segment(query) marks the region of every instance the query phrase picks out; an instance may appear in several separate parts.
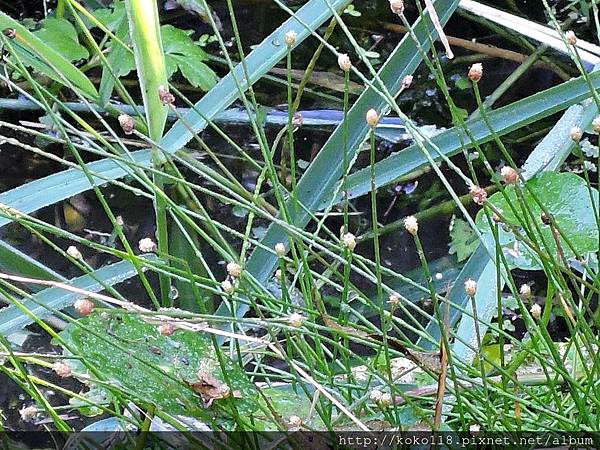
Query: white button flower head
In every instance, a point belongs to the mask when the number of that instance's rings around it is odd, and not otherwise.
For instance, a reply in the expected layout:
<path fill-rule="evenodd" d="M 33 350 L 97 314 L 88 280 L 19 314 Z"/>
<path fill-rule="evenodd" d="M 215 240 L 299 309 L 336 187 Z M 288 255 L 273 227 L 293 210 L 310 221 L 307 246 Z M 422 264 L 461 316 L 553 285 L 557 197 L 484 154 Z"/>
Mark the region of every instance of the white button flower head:
<path fill-rule="evenodd" d="M 403 13 L 405 7 L 404 4 L 404 0 L 389 0 L 390 6 L 391 11 L 395 14 L 399 15 Z"/>
<path fill-rule="evenodd" d="M 302 426 L 303 422 L 301 418 L 300 417 L 296 415 L 292 415 L 289 419 L 289 425 L 293 427 L 298 427 Z"/>
<path fill-rule="evenodd" d="M 279 280 L 283 279 L 282 278 L 282 271 L 279 269 L 277 269 L 275 273 L 275 278 Z"/>
<path fill-rule="evenodd" d="M 476 63 L 471 66 L 469 71 L 468 74 L 469 79 L 474 82 L 478 82 L 481 80 L 483 73 L 483 67 L 481 63 Z"/>
<path fill-rule="evenodd" d="M 341 52 L 338 56 L 338 64 L 341 70 L 345 72 L 349 72 L 352 66 L 352 64 L 348 54 L 342 53 Z"/>
<path fill-rule="evenodd" d="M 150 238 L 144 238 L 139 241 L 138 246 L 139 250 L 143 253 L 148 253 L 156 251 L 157 247 L 154 241 Z"/>
<path fill-rule="evenodd" d="M 600 116 L 598 116 L 594 118 L 592 122 L 592 127 L 595 133 L 600 133 Z"/>
<path fill-rule="evenodd" d="M 159 98 L 161 102 L 164 105 L 173 105 L 175 102 L 175 98 L 173 94 L 169 91 L 167 87 L 163 86 L 159 86 Z"/>
<path fill-rule="evenodd" d="M 477 289 L 477 283 L 475 280 L 469 279 L 464 283 L 465 288 L 465 292 L 466 292 L 468 296 L 473 297 L 476 295 Z"/>
<path fill-rule="evenodd" d="M 379 115 L 375 109 L 371 109 L 367 112 L 366 117 L 366 121 L 369 126 L 373 128 L 374 128 L 378 125 L 379 119 Z"/>
<path fill-rule="evenodd" d="M 515 184 L 518 182 L 519 178 L 518 172 L 513 168 L 509 166 L 504 166 L 501 170 L 501 175 L 504 182 L 504 183 L 509 184 Z"/>
<path fill-rule="evenodd" d="M 576 126 L 576 127 L 571 128 L 570 133 L 570 138 L 575 142 L 579 142 L 581 139 L 583 135 L 583 131 L 581 128 Z"/>
<path fill-rule="evenodd" d="M 78 299 L 73 305 L 74 309 L 82 316 L 87 316 L 91 314 L 94 310 L 95 309 L 95 305 L 91 300 L 87 299 Z"/>
<path fill-rule="evenodd" d="M 392 402 L 392 398 L 390 393 L 383 393 L 379 401 L 378 402 L 380 406 L 389 406 Z"/>
<path fill-rule="evenodd" d="M 357 243 L 356 241 L 356 237 L 351 233 L 347 233 L 342 236 L 343 245 L 344 244 L 350 251 L 354 251 L 355 248 Z"/>
<path fill-rule="evenodd" d="M 383 394 L 380 390 L 376 389 L 374 389 L 370 392 L 369 397 L 371 401 L 378 402 L 382 400 Z"/>
<path fill-rule="evenodd" d="M 533 304 L 530 309 L 530 312 L 533 318 L 537 320 L 538 320 L 541 318 L 542 310 L 541 306 L 537 304 Z"/>
<path fill-rule="evenodd" d="M 71 257 L 77 260 L 81 260 L 83 257 L 80 251 L 74 246 L 69 246 L 66 251 L 67 254 Z"/>
<path fill-rule="evenodd" d="M 38 412 L 37 408 L 35 406 L 31 405 L 32 406 L 24 407 L 19 411 L 22 421 L 27 422 L 32 422 L 35 418 L 37 416 Z"/>
<path fill-rule="evenodd" d="M 480 432 L 481 428 L 480 425 L 476 424 L 472 424 L 471 426 L 470 424 L 469 431 L 472 433 L 476 433 Z"/>
<path fill-rule="evenodd" d="M 577 37 L 573 31 L 572 30 L 568 30 L 565 34 L 565 37 L 569 45 L 575 46 L 577 42 Z"/>
<path fill-rule="evenodd" d="M 487 201 L 487 193 L 485 189 L 478 186 L 473 185 L 470 189 L 470 194 L 475 204 L 482 205 Z"/>
<path fill-rule="evenodd" d="M 277 255 L 279 258 L 283 258 L 285 256 L 286 252 L 286 248 L 284 244 L 280 242 L 275 245 L 275 251 Z"/>
<path fill-rule="evenodd" d="M 404 219 L 404 224 L 405 228 L 408 232 L 414 236 L 416 236 L 418 232 L 418 222 L 415 216 L 409 216 Z"/>
<path fill-rule="evenodd" d="M 285 34 L 285 41 L 286 45 L 290 47 L 294 45 L 296 42 L 297 38 L 297 34 L 295 31 L 291 30 Z"/>
<path fill-rule="evenodd" d="M 288 321 L 290 325 L 297 328 L 301 327 L 304 323 L 306 319 L 305 318 L 302 314 L 296 313 L 294 313 L 289 316 Z"/>
<path fill-rule="evenodd" d="M 400 298 L 398 294 L 396 293 L 392 293 L 389 297 L 388 301 L 387 303 L 394 307 L 398 306 L 400 303 Z"/>
<path fill-rule="evenodd" d="M 413 75 L 407 75 L 403 78 L 402 83 L 402 88 L 404 89 L 408 89 L 411 85 L 413 81 Z"/>
<path fill-rule="evenodd" d="M 233 294 L 233 293 L 235 289 L 234 285 L 229 280 L 225 280 L 221 282 L 221 287 L 225 293 L 229 295 Z"/>
<path fill-rule="evenodd" d="M 62 362 L 58 361 L 53 364 L 52 368 L 55 373 L 60 377 L 63 378 L 67 378 L 71 376 L 72 372 L 71 367 L 66 364 Z"/>
<path fill-rule="evenodd" d="M 126 135 L 128 135 L 132 134 L 135 128 L 135 120 L 130 116 L 126 114 L 121 114 L 118 118 L 119 123 L 123 131 Z"/>
<path fill-rule="evenodd" d="M 237 278 L 241 275 L 242 271 L 242 267 L 236 262 L 229 262 L 226 267 L 227 273 L 232 277 Z"/>
<path fill-rule="evenodd" d="M 532 293 L 531 292 L 531 288 L 529 284 L 523 284 L 520 288 L 520 292 L 521 296 L 523 299 L 527 299 L 531 298 Z"/>

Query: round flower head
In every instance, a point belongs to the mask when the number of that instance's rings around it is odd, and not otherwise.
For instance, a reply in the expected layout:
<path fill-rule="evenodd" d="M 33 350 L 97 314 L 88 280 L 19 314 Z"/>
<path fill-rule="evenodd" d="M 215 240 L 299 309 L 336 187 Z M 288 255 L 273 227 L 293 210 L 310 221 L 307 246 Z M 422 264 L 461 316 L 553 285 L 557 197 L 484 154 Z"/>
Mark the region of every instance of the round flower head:
<path fill-rule="evenodd" d="M 390 393 L 383 393 L 379 401 L 378 402 L 380 406 L 389 406 L 392 402 L 392 398 Z"/>
<path fill-rule="evenodd" d="M 477 289 L 477 282 L 471 279 L 469 279 L 464 283 L 465 288 L 465 292 L 466 292 L 468 296 L 473 297 L 476 295 Z"/>
<path fill-rule="evenodd" d="M 87 316 L 91 314 L 94 310 L 95 309 L 95 305 L 91 300 L 87 299 L 79 299 L 73 304 L 74 308 L 79 314 L 83 316 Z"/>
<path fill-rule="evenodd" d="M 121 114 L 118 118 L 119 123 L 123 131 L 126 135 L 128 135 L 132 134 L 135 128 L 135 120 L 130 116 L 126 114 Z"/>
<path fill-rule="evenodd" d="M 23 422 L 32 422 L 36 417 L 38 413 L 38 411 L 36 407 L 32 405 L 27 407 L 23 407 L 19 412 L 20 415 Z"/>
<path fill-rule="evenodd" d="M 144 238 L 139 241 L 138 246 L 139 250 L 144 253 L 148 253 L 156 251 L 157 247 L 154 241 L 150 238 Z"/>
<path fill-rule="evenodd" d="M 568 44 L 573 46 L 576 45 L 577 41 L 577 38 L 575 34 L 572 30 L 569 30 L 565 32 L 565 37 L 568 43 Z"/>
<path fill-rule="evenodd" d="M 373 128 L 375 128 L 378 124 L 379 120 L 379 116 L 376 110 L 375 109 L 371 109 L 367 112 L 366 116 L 366 120 L 369 126 Z"/>
<path fill-rule="evenodd" d="M 415 216 L 409 216 L 404 219 L 404 224 L 405 228 L 408 232 L 414 236 L 416 236 L 418 232 L 418 222 Z"/>
<path fill-rule="evenodd" d="M 399 15 L 403 13 L 404 9 L 404 0 L 389 0 L 390 6 L 391 11 L 395 14 Z"/>
<path fill-rule="evenodd" d="M 289 316 L 288 321 L 291 326 L 298 328 L 302 326 L 305 320 L 304 316 L 298 313 L 294 313 Z"/>
<path fill-rule="evenodd" d="M 291 30 L 285 34 L 285 41 L 286 45 L 290 47 L 294 45 L 296 42 L 297 38 L 297 34 L 295 31 Z"/>
<path fill-rule="evenodd" d="M 280 242 L 275 245 L 275 251 L 278 257 L 280 258 L 284 257 L 286 253 L 286 249 L 284 244 Z"/>
<path fill-rule="evenodd" d="M 400 303 L 400 298 L 398 294 L 396 293 L 394 293 L 390 295 L 387 303 L 391 305 L 393 307 L 398 306 Z"/>
<path fill-rule="evenodd" d="M 242 271 L 242 267 L 236 262 L 229 262 L 226 267 L 226 269 L 228 273 L 231 277 L 237 278 L 241 275 Z"/>
<path fill-rule="evenodd" d="M 355 236 L 351 233 L 346 233 L 342 238 L 342 240 L 345 246 L 352 252 L 355 248 L 357 243 L 356 240 Z"/>
<path fill-rule="evenodd" d="M 82 259 L 83 257 L 79 250 L 74 246 L 69 246 L 66 251 L 67 254 L 71 257 L 78 260 Z"/>
<path fill-rule="evenodd" d="M 542 310 L 541 306 L 537 304 L 533 304 L 530 309 L 530 312 L 533 318 L 537 320 L 538 320 L 541 318 Z"/>
<path fill-rule="evenodd" d="M 413 81 L 413 75 L 407 75 L 403 78 L 402 83 L 402 88 L 404 89 L 408 89 L 411 85 Z"/>
<path fill-rule="evenodd" d="M 529 284 L 523 284 L 520 288 L 520 294 L 523 299 L 527 299 L 531 298 L 532 292 L 531 293 L 531 288 Z"/>
<path fill-rule="evenodd" d="M 483 72 L 483 67 L 481 63 L 474 63 L 470 68 L 468 74 L 469 79 L 474 82 L 478 82 L 482 78 Z"/>
<path fill-rule="evenodd" d="M 235 289 L 234 285 L 229 280 L 225 280 L 221 282 L 221 287 L 225 293 L 229 295 L 233 294 L 233 293 Z"/>
<path fill-rule="evenodd" d="M 338 64 L 341 70 L 345 72 L 349 72 L 352 66 L 351 60 L 347 54 L 340 53 L 338 56 Z"/>
<path fill-rule="evenodd" d="M 52 368 L 55 373 L 60 377 L 63 378 L 67 378 L 71 376 L 72 372 L 71 367 L 66 364 L 62 362 L 58 361 L 53 364 Z"/>
<path fill-rule="evenodd" d="M 298 427 L 302 426 L 303 422 L 301 418 L 300 417 L 296 415 L 292 415 L 289 419 L 289 425 L 293 427 Z"/>
<path fill-rule="evenodd" d="M 478 186 L 472 186 L 470 189 L 470 194 L 475 204 L 482 205 L 487 201 L 487 192 L 482 188 Z"/>
<path fill-rule="evenodd" d="M 594 118 L 592 122 L 592 127 L 595 133 L 600 133 L 600 116 L 598 116 Z"/>
<path fill-rule="evenodd" d="M 165 105 L 173 105 L 175 102 L 175 98 L 173 94 L 169 91 L 167 87 L 163 86 L 159 86 L 159 98 L 161 102 Z"/>
<path fill-rule="evenodd" d="M 570 137 L 573 141 L 578 142 L 580 141 L 583 135 L 583 131 L 580 127 L 574 126 L 576 127 L 571 128 L 570 133 Z"/>
<path fill-rule="evenodd" d="M 369 396 L 370 400 L 377 402 L 381 401 L 383 394 L 380 390 L 376 389 L 374 389 L 370 392 Z"/>
<path fill-rule="evenodd" d="M 501 175 L 504 182 L 504 183 L 509 184 L 515 184 L 518 182 L 519 178 L 518 172 L 513 168 L 509 166 L 504 166 L 501 170 Z"/>

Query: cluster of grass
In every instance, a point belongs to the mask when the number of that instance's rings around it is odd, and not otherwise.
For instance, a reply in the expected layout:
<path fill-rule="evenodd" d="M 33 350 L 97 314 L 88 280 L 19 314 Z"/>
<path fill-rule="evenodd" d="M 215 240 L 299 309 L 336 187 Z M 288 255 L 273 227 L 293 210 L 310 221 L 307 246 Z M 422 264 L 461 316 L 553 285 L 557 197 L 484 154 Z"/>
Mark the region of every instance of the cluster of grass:
<path fill-rule="evenodd" d="M 290 18 L 248 53 L 233 0 L 227 1 L 233 48 L 204 0 L 197 1 L 224 57 L 227 73 L 194 104 L 170 82 L 156 1 L 124 0 L 124 16 L 114 23 L 75 0 L 58 0 L 58 19 L 68 18 L 91 57 L 84 66 L 74 64 L 17 21 L 0 13 L 5 68 L 0 77 L 19 97 L 44 110 L 51 133 L 4 121 L 2 127 L 36 138 L 33 144 L 0 135 L 9 144 L 62 165 L 66 169 L 0 194 L 0 227 L 15 223 L 83 273 L 71 280 L 0 240 L 0 297 L 9 304 L 0 314 L 0 370 L 32 398 L 32 406 L 20 410 L 25 421 L 46 414 L 59 431 L 73 430 L 63 414 L 70 409 L 108 421 L 113 427 L 149 429 L 152 423 L 177 429 L 274 430 L 369 430 L 384 423 L 385 429 L 481 430 L 598 430 L 600 398 L 596 299 L 598 292 L 599 207 L 591 161 L 583 162 L 600 130 L 597 71 L 587 69 L 596 47 L 564 31 L 547 2 L 550 32 L 581 76 L 496 110 L 490 106 L 525 70 L 506 81 L 484 102 L 478 86 L 490 69 L 475 63 L 465 75 L 478 107 L 468 118 L 452 97 L 441 54 L 432 50 L 443 26 L 460 5 L 458 0 L 417 1 L 415 22 L 407 20 L 400 0 L 390 1 L 394 16 L 408 31 L 378 71 L 345 22 L 346 0 L 311 0 L 297 10 L 273 0 Z M 386 267 L 381 258 L 382 225 L 377 190 L 428 168 L 446 189 L 450 206 L 467 222 L 478 245 L 455 278 L 440 283 L 434 261 L 429 261 L 421 240 L 423 213 L 402 219 L 400 227 L 412 237 L 421 268 L 419 281 Z M 297 112 L 322 51 L 335 55 L 343 82 L 342 119 L 307 168 L 298 164 L 296 132 L 304 126 Z M 411 87 L 412 73 L 424 63 L 446 102 L 454 126 L 431 138 L 399 107 L 397 96 Z M 100 241 L 39 219 L 35 211 L 91 190 L 112 227 Z M 287 124 L 271 139 L 254 84 L 282 60 L 286 76 L 280 80 L 287 101 Z M 107 194 L 109 186 L 152 202 L 156 233 L 134 243 Z M 519 168 L 502 136 L 567 109 Z M 25 353 L 14 347 L 10 334 L 36 322 L 64 350 L 64 356 Z M 400 118 L 414 143 L 383 160 L 376 153 L 381 120 L 390 113 Z M 249 128 L 260 152 L 258 160 L 214 120 L 236 101 L 247 114 Z M 205 129 L 225 140 L 240 161 L 258 173 L 255 186 L 249 191 L 227 159 L 202 138 Z M 118 53 L 134 59 L 143 108 L 138 107 L 113 58 Z M 291 76 L 304 39 L 310 37 L 318 45 L 298 86 Z M 80 392 L 35 374 L 30 368 L 37 365 L 88 385 Z M 240 228 L 210 216 L 207 202 L 238 211 L 244 222 Z M 144 290 L 145 308 L 123 295 L 118 284 L 135 277 Z M 509 301 L 525 323 L 525 338 L 516 337 L 503 321 Z M 548 329 L 554 316 L 564 316 L 569 335 L 560 345 Z M 360 225 L 352 199 L 368 194 L 368 230 Z M 581 162 L 582 174 L 560 173 L 568 156 Z M 333 34 L 342 37 L 351 55 L 341 54 L 328 42 Z M 45 396 L 49 388 L 70 398 L 69 404 L 56 405 Z M 89 254 L 105 254 L 112 263 L 99 268 L 87 262 Z M 102 69 L 102 88 L 99 92 L 85 71 Z M 517 269 L 539 280 L 535 288 L 514 278 Z M 122 106 L 107 102 L 113 92 L 137 114 L 124 114 Z M 351 81 L 365 84 L 357 100 L 351 94 Z M 62 145 L 63 156 L 47 150 L 40 142 Z M 502 155 L 503 169 L 489 159 L 491 150 Z M 534 52 L 523 67 L 536 63 L 542 52 Z M 263 236 L 255 236 L 256 224 L 269 226 Z M 361 153 L 368 154 L 366 167 L 356 167 Z M 597 26 L 596 3 L 587 12 Z M 359 250 L 372 246 L 372 258 Z M 214 254 L 227 268 L 214 265 Z M 177 121 L 168 128 L 169 114 Z"/>

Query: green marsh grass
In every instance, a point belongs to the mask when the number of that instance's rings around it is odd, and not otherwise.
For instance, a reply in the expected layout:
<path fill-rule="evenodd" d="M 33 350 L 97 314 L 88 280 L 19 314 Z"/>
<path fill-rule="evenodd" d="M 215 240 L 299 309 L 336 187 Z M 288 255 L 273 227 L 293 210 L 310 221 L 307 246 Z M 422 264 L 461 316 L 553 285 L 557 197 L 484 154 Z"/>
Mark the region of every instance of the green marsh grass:
<path fill-rule="evenodd" d="M 77 407 L 51 405 L 43 393 L 49 388 L 125 423 L 146 431 L 157 417 L 180 431 L 190 426 L 182 417 L 114 379 L 114 374 L 76 351 L 54 327 L 81 330 L 118 352 L 127 352 L 127 342 L 90 327 L 68 307 L 85 296 L 95 300 L 97 313 L 110 317 L 126 312 L 153 324 L 170 322 L 211 340 L 219 382 L 231 387 L 236 382 L 226 368 L 229 360 L 244 370 L 244 379 L 260 388 L 251 415 L 242 411 L 242 401 L 233 393 L 213 402 L 199 419 L 215 430 L 286 430 L 297 411 L 305 429 L 367 430 L 383 419 L 390 429 L 468 430 L 474 424 L 486 430 L 593 430 L 598 428 L 599 370 L 597 330 L 600 323 L 594 301 L 599 294 L 597 248 L 580 253 L 578 238 L 554 216 L 530 182 L 544 170 L 527 174 L 517 163 L 504 135 L 568 108 L 593 112 L 576 118 L 580 129 L 589 130 L 597 113 L 598 72 L 586 72 L 575 47 L 565 47 L 581 76 L 502 108 L 491 107 L 524 72 L 510 77 L 486 100 L 477 79 L 468 86 L 477 108 L 468 119 L 454 98 L 444 60 L 433 50 L 439 37 L 425 5 L 416 2 L 418 17 L 413 23 L 403 14 L 393 17 L 410 30 L 377 70 L 343 12 L 349 1 L 311 0 L 299 9 L 273 1 L 290 18 L 250 52 L 234 1 L 226 1 L 230 36 L 208 14 L 207 19 L 228 73 L 195 104 L 168 81 L 156 2 L 125 1 L 132 48 L 76 0 L 63 0 L 56 14 L 70 15 L 109 80 L 112 69 L 101 47 L 108 40 L 134 56 L 144 106 L 130 135 L 125 136 L 117 121 L 118 112 L 107 106 L 84 70 L 61 57 L 8 16 L 0 15 L 0 25 L 17 29 L 17 38 L 2 35 L 6 68 L 27 81 L 26 87 L 6 73 L 0 76 L 7 86 L 43 109 L 58 134 L 52 136 L 23 125 L 3 123 L 1 127 L 64 146 L 63 157 L 6 135 L 19 150 L 59 163 L 66 170 L 0 194 L 0 225 L 16 224 L 82 273 L 70 280 L 3 242 L 0 295 L 8 304 L 0 321 L 0 371 L 24 390 L 58 430 L 72 430 L 62 415 Z M 386 267 L 382 258 L 382 240 L 390 231 L 403 232 L 402 217 L 394 227 L 380 224 L 382 188 L 425 168 L 441 182 L 449 201 L 415 213 L 421 222 L 410 238 L 420 279 Z M 334 67 L 343 80 L 342 119 L 306 169 L 299 166 L 301 120 L 297 117 L 312 73 L 325 55 L 338 62 L 343 49 L 349 53 L 351 67 Z M 480 245 L 455 278 L 443 286 L 437 283 L 424 241 L 428 221 L 443 207 L 461 213 Z M 104 399 L 63 387 L 28 372 L 28 367 L 52 368 L 56 355 L 26 353 L 14 348 L 7 336 L 34 323 L 72 355 L 74 377 L 108 393 Z M 423 63 L 446 103 L 454 127 L 430 138 L 401 107 L 397 94 L 411 88 L 403 81 Z M 44 220 L 34 212 L 90 190 L 108 219 L 110 239 L 102 242 Z M 129 225 L 111 202 L 108 186 L 144 200 L 156 229 L 156 250 L 145 254 L 126 232 Z M 571 150 L 576 149 L 595 222 L 599 223 L 596 187 L 578 142 L 563 132 L 554 142 L 542 141 L 531 153 L 527 166 L 544 154 L 544 167 L 558 173 Z M 255 83 L 281 61 L 285 69 L 283 95 L 287 108 L 287 123 L 273 138 L 261 117 L 260 86 Z M 379 156 L 375 125 L 364 117 L 372 109 L 380 120 L 390 112 L 403 120 L 415 143 L 386 159 Z M 508 231 L 538 259 L 536 299 L 524 293 L 501 237 Z M 258 151 L 251 153 L 242 139 L 216 124 L 213 117 L 237 100 L 249 116 L 249 133 Z M 201 134 L 206 128 L 226 142 L 234 157 L 256 171 L 256 186 L 247 190 L 230 160 Z M 184 393 L 194 390 L 193 384 L 142 355 L 131 355 L 152 376 L 176 381 Z M 504 308 L 510 296 L 527 330 L 520 339 L 504 326 Z M 300 63 L 308 37 L 318 43 L 299 86 L 292 84 L 292 70 Z M 118 284 L 138 278 L 148 305 L 132 305 Z M 442 25 L 455 13 L 459 1 L 438 0 L 434 4 Z M 564 316 L 569 338 L 560 346 L 549 325 L 558 314 Z M 109 89 L 134 108 L 134 94 L 114 76 Z M 214 213 L 212 205 L 244 212 L 236 226 Z M 503 180 L 493 152 L 520 175 L 514 183 Z M 473 187 L 489 188 L 489 195 L 473 204 L 468 193 Z M 65 107 L 65 96 L 90 108 L 85 114 Z M 103 254 L 112 262 L 99 268 L 87 259 L 90 254 Z M 369 195 L 368 212 L 355 210 L 354 197 Z M 350 93 L 350 81 L 364 83 L 365 90 L 357 99 Z M 73 259 L 63 243 L 74 244 L 85 256 Z M 293 409 L 269 390 L 286 391 Z M 85 24 L 90 23 L 105 37 L 98 43 Z M 560 29 L 558 20 L 544 1 L 551 26 Z M 493 201 L 507 199 L 510 211 L 499 211 Z M 174 112 L 178 122 L 167 129 L 167 113 Z M 544 303 L 540 314 L 531 312 L 533 301 Z M 181 103 L 192 109 L 184 116 L 174 107 Z M 50 87 L 40 81 L 39 72 L 53 81 Z M 518 225 L 508 222 L 506 212 L 519 218 Z M 92 105 L 104 106 L 108 115 L 101 115 Z M 257 225 L 268 227 L 262 235 L 255 234 Z M 477 289 L 464 291 L 469 278 Z M 365 256 L 365 247 L 372 246 L 373 256 Z M 491 67 L 484 63 L 484 80 Z M 336 49 L 333 38 L 345 44 Z"/>

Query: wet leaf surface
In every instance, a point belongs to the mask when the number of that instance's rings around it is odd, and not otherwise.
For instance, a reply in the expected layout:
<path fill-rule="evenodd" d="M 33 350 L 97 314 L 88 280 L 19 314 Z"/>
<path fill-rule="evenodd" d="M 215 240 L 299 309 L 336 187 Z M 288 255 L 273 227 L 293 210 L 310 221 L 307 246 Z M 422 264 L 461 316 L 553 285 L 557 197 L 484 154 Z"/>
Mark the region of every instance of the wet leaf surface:
<path fill-rule="evenodd" d="M 197 417 L 206 416 L 207 409 L 216 413 L 222 408 L 231 409 L 230 399 L 234 401 L 240 415 L 248 414 L 256 410 L 258 393 L 241 368 L 223 355 L 224 371 L 221 367 L 210 337 L 186 330 L 177 330 L 170 336 L 160 335 L 156 327 L 131 314 L 93 314 L 78 321 L 79 326 L 71 325 L 60 334 L 72 351 L 83 356 L 98 374 L 91 379 L 98 379 L 126 392 L 139 402 L 152 403 L 168 413 Z M 193 385 L 211 382 L 214 389 L 196 390 Z M 206 396 L 216 389 L 223 395 L 213 395 L 209 406 Z M 225 390 L 233 395 L 224 395 Z"/>
<path fill-rule="evenodd" d="M 575 257 L 574 249 L 580 256 L 598 250 L 598 229 L 591 196 L 598 211 L 598 191 L 592 188 L 590 193 L 584 179 L 572 173 L 564 173 L 544 172 L 526 183 L 529 191 L 523 190 L 523 201 L 519 200 L 515 187 L 509 186 L 506 190 L 506 198 L 500 193 L 493 194 L 488 200 L 500 210 L 507 224 L 518 227 L 521 234 L 526 235 L 525 229 L 530 230 L 530 235 L 551 258 L 557 260 L 559 251 L 550 225 L 545 224 L 542 219 L 543 210 L 535 200 L 539 199 L 551 216 L 556 226 L 572 245 L 573 250 L 561 236 L 560 246 L 566 258 Z M 529 270 L 540 269 L 539 258 L 524 243 L 517 240 L 514 233 L 498 226 L 500 242 L 508 262 L 511 266 Z M 488 244 L 494 252 L 494 242 L 488 222 L 482 210 L 477 214 L 477 225 L 487 236 Z"/>

